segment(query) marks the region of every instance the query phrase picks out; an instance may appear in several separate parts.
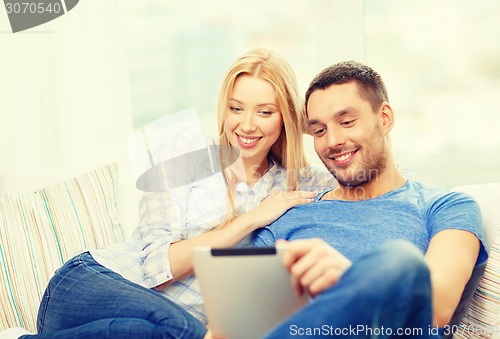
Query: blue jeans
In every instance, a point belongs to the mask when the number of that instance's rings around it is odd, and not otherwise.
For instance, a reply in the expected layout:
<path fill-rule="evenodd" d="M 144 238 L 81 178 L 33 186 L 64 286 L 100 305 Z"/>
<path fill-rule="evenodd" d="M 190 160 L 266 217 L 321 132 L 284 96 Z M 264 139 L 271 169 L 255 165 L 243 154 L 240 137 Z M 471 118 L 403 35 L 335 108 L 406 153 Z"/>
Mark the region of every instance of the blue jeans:
<path fill-rule="evenodd" d="M 421 252 L 411 243 L 399 240 L 390 242 L 382 246 L 376 251 L 355 261 L 336 284 L 319 295 L 305 307 L 270 332 L 266 338 L 285 338 L 335 336 L 362 338 L 390 338 L 394 337 L 423 338 L 439 338 L 432 324 L 432 307 L 430 277 L 428 268 Z"/>
<path fill-rule="evenodd" d="M 177 305 L 162 296 L 154 290 L 145 288 L 131 282 L 120 275 L 104 267 L 96 262 L 89 253 L 83 253 L 70 260 L 61 267 L 50 281 L 44 295 L 39 309 L 37 326 L 39 334 L 35 337 L 46 338 L 202 338 L 206 332 L 205 326 L 199 321 Z"/>

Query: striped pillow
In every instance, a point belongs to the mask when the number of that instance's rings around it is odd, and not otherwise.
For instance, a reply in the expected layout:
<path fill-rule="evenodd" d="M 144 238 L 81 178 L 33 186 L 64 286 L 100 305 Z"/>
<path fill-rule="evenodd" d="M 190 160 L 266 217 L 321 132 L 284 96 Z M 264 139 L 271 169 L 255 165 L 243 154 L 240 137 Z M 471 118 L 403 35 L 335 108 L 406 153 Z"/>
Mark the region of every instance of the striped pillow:
<path fill-rule="evenodd" d="M 22 327 L 32 332 L 36 332 L 36 318 L 41 297 L 49 280 L 55 271 L 67 260 L 83 249 L 92 249 L 123 240 L 123 231 L 119 221 L 117 198 L 117 181 L 118 165 L 114 163 L 92 171 L 62 183 L 29 193 L 0 193 L 0 330 L 11 327 Z"/>
<path fill-rule="evenodd" d="M 497 236 L 489 253 L 489 257 L 483 277 L 470 301 L 467 315 L 462 320 L 458 326 L 452 329 L 454 334 L 453 338 L 500 338 L 500 236 Z"/>

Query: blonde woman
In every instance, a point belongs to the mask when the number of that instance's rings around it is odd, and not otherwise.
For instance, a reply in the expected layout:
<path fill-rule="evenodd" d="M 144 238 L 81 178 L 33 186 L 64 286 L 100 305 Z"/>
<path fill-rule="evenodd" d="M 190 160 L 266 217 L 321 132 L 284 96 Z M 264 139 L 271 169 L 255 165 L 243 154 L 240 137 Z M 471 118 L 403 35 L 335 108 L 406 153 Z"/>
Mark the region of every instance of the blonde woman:
<path fill-rule="evenodd" d="M 317 192 L 334 186 L 336 182 L 326 170 L 308 168 L 304 155 L 302 143 L 303 122 L 300 117 L 302 107 L 293 70 L 283 58 L 266 49 L 256 49 L 245 54 L 236 60 L 226 74 L 221 88 L 218 105 L 218 122 L 221 166 L 224 170 L 201 180 L 161 193 L 150 192 L 145 194 L 140 204 L 141 221 L 130 240 L 110 247 L 83 253 L 68 261 L 50 281 L 40 307 L 38 319 L 38 336 L 54 338 L 105 337 L 174 337 L 204 337 L 206 320 L 199 288 L 193 273 L 191 253 L 195 246 L 228 247 L 237 245 L 253 231 L 271 223 L 293 206 L 312 202 Z"/>

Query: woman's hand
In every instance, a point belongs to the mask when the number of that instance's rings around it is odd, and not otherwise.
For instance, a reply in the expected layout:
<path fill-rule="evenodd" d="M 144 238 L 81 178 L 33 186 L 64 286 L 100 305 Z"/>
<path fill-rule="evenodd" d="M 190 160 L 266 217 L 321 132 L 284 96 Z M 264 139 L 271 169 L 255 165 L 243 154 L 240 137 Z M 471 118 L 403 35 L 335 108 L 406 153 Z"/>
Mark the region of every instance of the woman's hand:
<path fill-rule="evenodd" d="M 314 192 L 302 191 L 285 191 L 275 190 L 260 203 L 258 207 L 253 210 L 248 212 L 252 215 L 252 220 L 255 225 L 255 229 L 263 227 L 268 225 L 277 219 L 289 209 L 297 205 L 311 203 L 318 194 Z"/>
<path fill-rule="evenodd" d="M 284 240 L 279 240 L 275 243 L 277 247 L 284 246 L 285 248 L 282 258 L 282 262 L 291 274 L 292 286 L 298 295 L 302 295 L 306 291 L 312 298 L 335 284 L 347 269 L 351 266 L 351 262 L 343 255 L 321 239 L 301 239 L 288 242 Z"/>

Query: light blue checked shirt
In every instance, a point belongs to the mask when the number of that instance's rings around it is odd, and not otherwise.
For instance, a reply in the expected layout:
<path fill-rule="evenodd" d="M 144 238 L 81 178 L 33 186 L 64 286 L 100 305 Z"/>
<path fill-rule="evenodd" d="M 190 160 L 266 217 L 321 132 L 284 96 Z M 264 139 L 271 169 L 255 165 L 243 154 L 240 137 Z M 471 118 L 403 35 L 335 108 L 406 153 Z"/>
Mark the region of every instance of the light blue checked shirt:
<path fill-rule="evenodd" d="M 227 187 L 221 172 L 216 171 L 212 175 L 183 186 L 171 188 L 168 192 L 146 192 L 139 203 L 140 222 L 129 240 L 90 252 L 96 261 L 133 282 L 151 289 L 173 278 L 170 268 L 169 251 L 170 244 L 185 239 L 193 238 L 222 224 L 228 217 L 231 210 L 227 193 Z M 252 210 L 275 189 L 285 190 L 287 186 L 286 170 L 270 160 L 268 172 L 250 188 L 244 181 L 236 185 L 235 207 L 238 214 Z M 197 280 L 192 275 L 173 283 L 160 293 L 185 309 L 206 324 L 202 298 Z M 304 171 L 299 178 L 298 190 L 303 190 L 320 192 L 335 186 L 336 182 L 332 175 L 322 168 L 311 167 Z M 185 130 L 175 137 L 175 152 L 182 154 L 179 149 L 189 144 L 196 135 L 191 135 Z M 162 142 L 172 149 L 173 141 Z M 162 146 L 154 155 L 164 152 L 166 148 Z M 178 174 L 185 177 L 185 173 Z"/>

